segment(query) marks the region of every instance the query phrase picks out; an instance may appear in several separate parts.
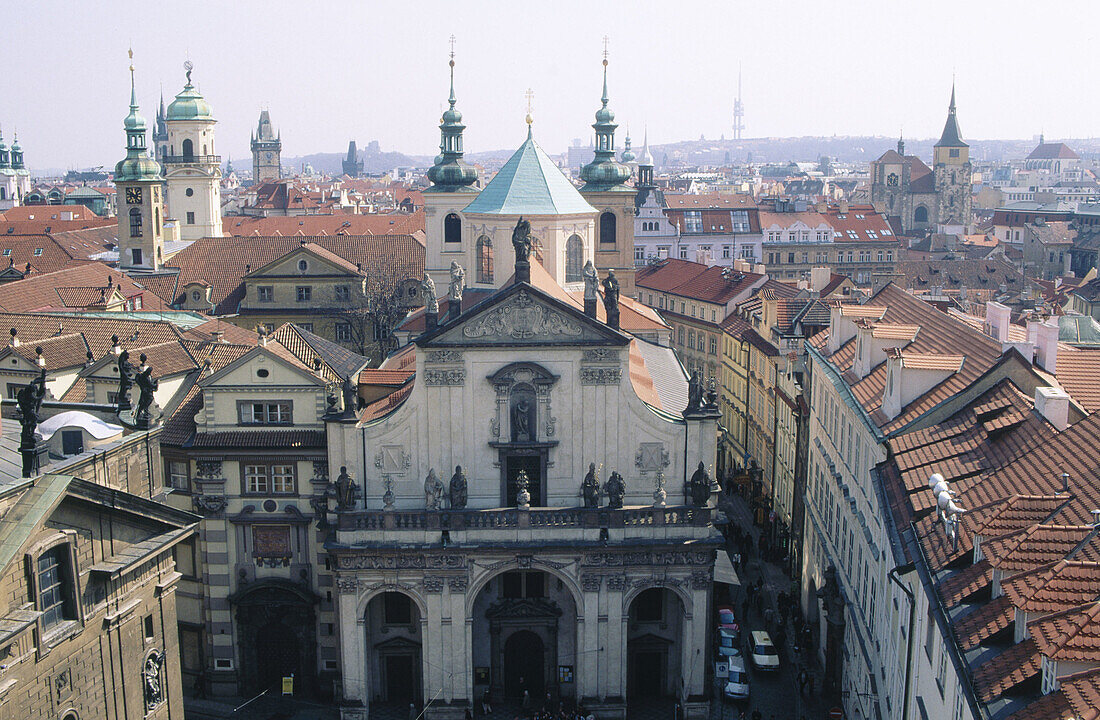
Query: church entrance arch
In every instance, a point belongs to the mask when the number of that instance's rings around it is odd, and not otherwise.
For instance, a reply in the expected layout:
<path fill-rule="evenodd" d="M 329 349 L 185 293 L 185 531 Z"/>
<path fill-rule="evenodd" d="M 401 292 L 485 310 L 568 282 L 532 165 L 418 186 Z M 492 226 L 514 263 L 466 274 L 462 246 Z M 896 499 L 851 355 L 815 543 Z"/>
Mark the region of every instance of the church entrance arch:
<path fill-rule="evenodd" d="M 242 694 L 252 696 L 268 690 L 277 691 L 284 677 L 294 676 L 295 694 L 310 696 L 316 694 L 316 638 L 314 605 L 320 599 L 305 589 L 285 582 L 272 580 L 255 583 L 229 599 L 236 607 L 237 626 L 240 639 L 240 679 Z"/>
<path fill-rule="evenodd" d="M 676 696 L 681 684 L 683 647 L 686 621 L 684 605 L 678 594 L 666 588 L 645 589 L 631 600 L 628 609 L 627 659 L 627 699 L 639 699 Z"/>
<path fill-rule="evenodd" d="M 539 707 L 548 693 L 554 701 L 576 699 L 574 674 L 577 670 L 577 605 L 571 584 L 551 572 L 525 567 L 505 571 L 493 576 L 476 592 L 470 611 L 472 622 L 472 664 L 474 668 L 474 697 L 481 697 L 488 688 L 495 697 L 521 701 L 525 689 L 535 707 Z M 559 682 L 558 666 L 570 667 L 568 682 Z"/>
<path fill-rule="evenodd" d="M 368 666 L 370 670 L 369 691 L 372 702 L 392 705 L 403 709 L 414 703 L 418 708 L 423 698 L 422 633 L 422 620 L 419 608 L 410 596 L 400 591 L 387 591 L 370 598 L 365 611 L 365 619 L 367 638 Z"/>

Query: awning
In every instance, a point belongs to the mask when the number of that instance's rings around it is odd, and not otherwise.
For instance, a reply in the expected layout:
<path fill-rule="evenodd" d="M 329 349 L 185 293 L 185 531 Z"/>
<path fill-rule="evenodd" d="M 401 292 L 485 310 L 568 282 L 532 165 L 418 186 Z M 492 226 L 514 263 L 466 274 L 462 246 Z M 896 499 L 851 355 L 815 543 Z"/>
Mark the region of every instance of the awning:
<path fill-rule="evenodd" d="M 724 583 L 730 585 L 740 585 L 740 581 L 730 559 L 728 552 L 723 549 L 719 549 L 717 553 L 714 572 L 714 582 Z"/>

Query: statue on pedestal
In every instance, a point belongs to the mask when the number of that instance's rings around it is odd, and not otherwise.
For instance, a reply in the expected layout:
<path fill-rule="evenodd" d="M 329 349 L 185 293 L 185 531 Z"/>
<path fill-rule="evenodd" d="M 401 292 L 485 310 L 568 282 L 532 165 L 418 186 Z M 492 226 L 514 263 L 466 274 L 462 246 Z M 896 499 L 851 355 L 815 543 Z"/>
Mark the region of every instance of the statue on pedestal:
<path fill-rule="evenodd" d="M 582 276 L 584 283 L 584 297 L 585 301 L 595 301 L 598 297 L 598 292 L 599 280 L 597 272 L 591 260 L 588 260 L 582 270 Z"/>
<path fill-rule="evenodd" d="M 454 303 L 461 303 L 463 293 L 466 286 L 465 277 L 465 271 L 456 261 L 452 261 L 450 269 L 449 300 Z"/>
<path fill-rule="evenodd" d="M 121 413 L 132 408 L 129 394 L 134 382 L 135 372 L 133 365 L 129 360 L 129 355 L 126 350 L 122 350 L 117 359 L 117 365 L 119 377 L 119 382 L 117 394 L 117 412 Z"/>
<path fill-rule="evenodd" d="M 159 385 L 159 381 L 151 377 L 152 367 L 145 364 L 146 357 L 143 353 L 141 359 L 143 366 L 134 379 L 139 389 L 139 397 L 134 417 L 136 426 L 144 430 L 150 426 L 151 420 L 150 408 L 154 400 L 154 393 Z"/>
<path fill-rule="evenodd" d="M 688 490 L 693 504 L 697 507 L 705 507 L 710 498 L 711 488 L 711 481 L 703 463 L 704 462 L 700 462 L 697 469 L 690 478 Z"/>
<path fill-rule="evenodd" d="M 467 506 L 468 483 L 467 478 L 465 473 L 460 465 L 456 465 L 454 474 L 450 480 L 449 487 L 449 496 L 450 508 L 457 510 L 463 509 Z"/>
<path fill-rule="evenodd" d="M 356 495 L 358 487 L 347 472 L 346 466 L 341 466 L 339 475 L 334 484 L 334 491 L 338 510 L 349 510 L 354 508 Z"/>
<path fill-rule="evenodd" d="M 45 378 L 45 369 L 43 368 L 38 376 L 33 379 L 29 385 L 20 389 L 17 394 L 17 403 L 20 413 L 21 432 L 19 449 L 21 453 L 23 462 L 23 477 L 31 477 L 35 468 L 37 444 L 36 429 L 40 421 L 41 413 L 41 406 L 46 393 Z"/>
<path fill-rule="evenodd" d="M 688 385 L 688 402 L 684 412 L 685 414 L 699 411 L 703 408 L 704 394 L 704 388 L 702 379 L 698 369 L 691 373 Z"/>
<path fill-rule="evenodd" d="M 582 482 L 582 493 L 584 500 L 585 508 L 599 508 L 600 485 L 596 469 L 595 463 L 590 463 L 588 471 Z"/>
<path fill-rule="evenodd" d="M 529 478 L 525 470 L 520 470 L 516 480 L 516 486 L 518 490 L 516 499 L 517 507 L 524 510 L 528 510 L 530 506 Z"/>
<path fill-rule="evenodd" d="M 621 474 L 616 471 L 613 471 L 605 485 L 605 492 L 608 498 L 608 508 L 613 509 L 619 509 L 623 507 L 626 489 L 625 482 Z"/>
<path fill-rule="evenodd" d="M 521 216 L 518 221 L 513 231 L 512 240 L 517 263 L 525 262 L 529 262 L 529 258 L 532 248 L 532 241 L 530 235 L 530 223 Z"/>
<path fill-rule="evenodd" d="M 443 485 L 432 468 L 429 472 L 425 480 L 424 486 L 426 510 L 440 510 L 441 504 Z"/>
<path fill-rule="evenodd" d="M 430 314 L 438 314 L 439 308 L 435 283 L 426 272 L 421 283 L 421 288 L 425 306 L 426 312 Z"/>

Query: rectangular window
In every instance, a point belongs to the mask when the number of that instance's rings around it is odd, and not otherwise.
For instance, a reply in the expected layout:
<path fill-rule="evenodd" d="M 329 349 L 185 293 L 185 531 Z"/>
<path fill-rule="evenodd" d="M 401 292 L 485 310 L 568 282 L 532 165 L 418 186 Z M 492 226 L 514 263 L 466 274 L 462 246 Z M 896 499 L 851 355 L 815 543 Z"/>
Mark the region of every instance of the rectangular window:
<path fill-rule="evenodd" d="M 545 577 L 541 572 L 519 571 L 512 571 L 502 574 L 502 597 L 510 599 L 526 599 L 542 598 L 546 597 Z"/>
<path fill-rule="evenodd" d="M 350 298 L 350 287 L 346 285 L 339 285 L 334 287 L 335 293 L 335 297 L 337 301 L 348 301 Z"/>
<path fill-rule="evenodd" d="M 64 620 L 76 620 L 73 595 L 69 545 L 64 542 L 45 551 L 37 559 L 38 610 L 42 613 L 41 620 L 43 630 L 48 630 Z"/>
<path fill-rule="evenodd" d="M 296 286 L 296 294 L 297 302 L 311 302 L 311 286 Z"/>
<path fill-rule="evenodd" d="M 144 617 L 143 622 L 143 633 L 145 641 L 150 641 L 154 639 L 155 633 L 154 619 L 151 614 Z"/>
<path fill-rule="evenodd" d="M 313 323 L 307 323 L 304 322 L 295 324 L 300 328 L 308 332 L 313 332 Z"/>
<path fill-rule="evenodd" d="M 168 460 L 165 474 L 164 483 L 165 487 L 186 491 L 190 491 L 189 473 L 190 469 L 188 460 Z"/>
<path fill-rule="evenodd" d="M 62 454 L 68 456 L 80 454 L 84 452 L 83 439 L 83 430 L 61 430 L 62 450 Z"/>
<path fill-rule="evenodd" d="M 244 486 L 243 490 L 244 494 L 277 495 L 295 494 L 295 465 L 291 463 L 279 464 L 248 464 L 243 466 Z"/>
<path fill-rule="evenodd" d="M 257 294 L 259 302 L 273 302 L 273 286 L 257 286 Z"/>
<path fill-rule="evenodd" d="M 197 575 L 197 566 L 195 554 L 195 547 L 193 539 L 185 541 L 179 543 L 173 547 L 173 556 L 177 571 L 187 578 L 195 578 Z"/>
<path fill-rule="evenodd" d="M 335 324 L 335 337 L 337 342 L 351 342 L 352 338 L 351 325 L 346 322 L 339 322 Z"/>
<path fill-rule="evenodd" d="M 257 402 L 243 401 L 238 401 L 239 418 L 242 425 L 292 425 L 292 401 Z"/>
<path fill-rule="evenodd" d="M 715 337 L 711 337 L 709 341 L 709 354 L 713 355 L 717 355 L 717 341 Z"/>
<path fill-rule="evenodd" d="M 188 211 L 186 214 L 186 221 L 188 225 L 195 225 L 195 213 L 192 211 Z"/>

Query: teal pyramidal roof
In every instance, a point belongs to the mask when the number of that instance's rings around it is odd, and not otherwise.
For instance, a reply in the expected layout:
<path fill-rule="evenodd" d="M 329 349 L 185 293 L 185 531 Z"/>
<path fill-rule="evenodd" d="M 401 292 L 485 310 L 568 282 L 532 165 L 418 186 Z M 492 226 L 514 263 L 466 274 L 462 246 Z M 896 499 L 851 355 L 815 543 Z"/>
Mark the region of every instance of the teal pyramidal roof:
<path fill-rule="evenodd" d="M 527 139 L 473 201 L 464 209 L 464 213 L 498 214 L 503 215 L 552 215 L 591 214 L 596 212 L 533 139 L 530 131 Z"/>

